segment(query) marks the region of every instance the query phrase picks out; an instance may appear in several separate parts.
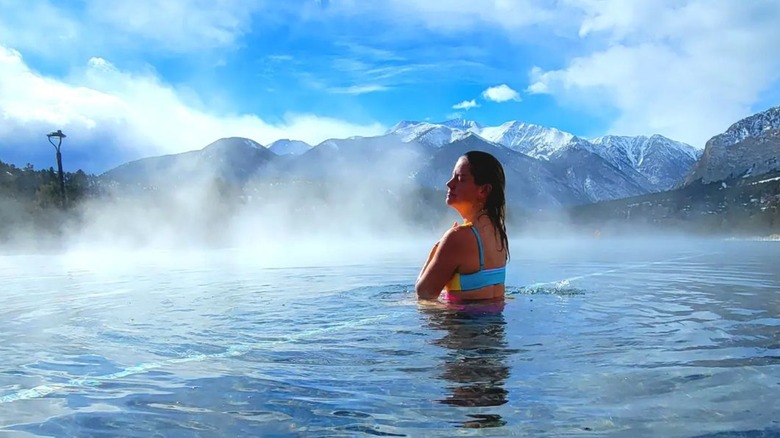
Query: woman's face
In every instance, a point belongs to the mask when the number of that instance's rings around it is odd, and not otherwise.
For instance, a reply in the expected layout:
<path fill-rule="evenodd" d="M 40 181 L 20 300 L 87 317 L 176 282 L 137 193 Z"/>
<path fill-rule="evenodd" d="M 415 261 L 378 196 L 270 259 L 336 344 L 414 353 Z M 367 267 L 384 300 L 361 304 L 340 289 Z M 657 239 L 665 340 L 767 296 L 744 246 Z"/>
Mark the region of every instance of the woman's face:
<path fill-rule="evenodd" d="M 464 157 L 460 157 L 453 170 L 452 178 L 447 183 L 448 190 L 446 200 L 447 204 L 460 210 L 460 208 L 470 208 L 478 204 L 484 205 L 486 194 L 485 186 L 481 186 L 476 184 L 473 177 L 468 160 Z"/>

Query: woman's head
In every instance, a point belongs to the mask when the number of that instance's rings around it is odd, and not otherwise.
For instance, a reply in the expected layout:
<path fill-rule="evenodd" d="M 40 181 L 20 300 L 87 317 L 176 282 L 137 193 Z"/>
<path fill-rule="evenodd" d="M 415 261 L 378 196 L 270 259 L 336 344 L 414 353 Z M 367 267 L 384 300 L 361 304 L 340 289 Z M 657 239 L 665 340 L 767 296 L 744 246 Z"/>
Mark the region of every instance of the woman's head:
<path fill-rule="evenodd" d="M 453 171 L 453 177 L 447 184 L 448 190 L 447 203 L 462 213 L 472 210 L 484 210 L 500 235 L 502 242 L 508 253 L 508 241 L 505 226 L 506 205 L 505 192 L 505 175 L 502 164 L 491 154 L 480 151 L 469 151 L 459 158 Z"/>
<path fill-rule="evenodd" d="M 469 164 L 471 174 L 476 185 L 485 187 L 486 196 L 484 209 L 503 209 L 505 206 L 505 176 L 503 168 L 500 162 L 492 155 L 488 153 L 479 151 L 469 151 L 464 156 Z"/>

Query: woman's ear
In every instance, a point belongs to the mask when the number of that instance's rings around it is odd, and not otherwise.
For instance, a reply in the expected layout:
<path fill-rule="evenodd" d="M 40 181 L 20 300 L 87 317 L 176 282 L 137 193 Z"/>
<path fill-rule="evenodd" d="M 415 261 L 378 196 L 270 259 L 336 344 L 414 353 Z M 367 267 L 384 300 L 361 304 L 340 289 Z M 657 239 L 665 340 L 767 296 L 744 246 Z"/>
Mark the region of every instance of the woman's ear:
<path fill-rule="evenodd" d="M 490 184 L 484 184 L 483 186 L 482 184 L 481 190 L 485 197 L 485 199 L 487 199 L 492 191 L 492 185 Z"/>

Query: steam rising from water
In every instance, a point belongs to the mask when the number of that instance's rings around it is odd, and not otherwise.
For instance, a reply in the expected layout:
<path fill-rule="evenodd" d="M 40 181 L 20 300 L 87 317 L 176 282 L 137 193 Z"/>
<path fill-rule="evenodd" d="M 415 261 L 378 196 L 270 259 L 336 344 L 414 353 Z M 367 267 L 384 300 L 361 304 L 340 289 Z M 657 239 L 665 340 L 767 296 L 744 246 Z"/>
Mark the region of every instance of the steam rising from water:
<path fill-rule="evenodd" d="M 294 166 L 280 159 L 281 165 L 260 171 L 244 180 L 230 180 L 240 163 L 225 163 L 225 156 L 192 156 L 164 169 L 154 169 L 154 176 L 141 185 L 117 184 L 108 187 L 108 196 L 82 201 L 66 213 L 52 210 L 61 217 L 52 219 L 49 227 L 29 227 L 16 229 L 10 239 L 12 246 L 23 250 L 68 252 L 76 254 L 117 252 L 183 250 L 191 251 L 217 247 L 251 251 L 262 258 L 299 260 L 303 258 L 322 261 L 350 254 L 358 259 L 372 253 L 377 254 L 415 242 L 433 243 L 457 216 L 454 211 L 447 212 L 444 202 L 444 191 L 433 193 L 436 202 L 425 202 L 420 195 L 420 186 L 409 176 L 420 163 L 420 156 L 413 150 L 394 150 L 390 147 L 388 152 L 359 161 L 360 166 L 329 159 L 308 160 Z M 61 226 L 60 236 L 51 231 Z"/>
<path fill-rule="evenodd" d="M 322 263 L 332 260 L 359 260 L 370 255 L 380 255 L 411 248 L 423 258 L 430 247 L 453 222 L 461 220 L 456 212 L 445 205 L 445 180 L 437 182 L 437 189 L 425 188 L 414 177 L 431 153 L 412 143 L 371 143 L 370 139 L 355 139 L 323 144 L 298 158 L 276 157 L 272 165 L 254 170 L 246 156 L 263 159 L 264 149 L 247 155 L 246 145 L 234 143 L 223 149 L 210 148 L 156 161 L 144 169 L 148 174 L 132 175 L 128 180 L 104 187 L 109 195 L 78 203 L 65 213 L 52 209 L 46 213 L 47 222 L 25 220 L 9 234 L 0 237 L 0 250 L 51 251 L 79 254 L 139 251 L 143 253 L 214 248 L 234 248 L 269 262 L 303 262 Z M 508 215 L 510 239 L 529 237 L 577 238 L 595 241 L 610 235 L 597 227 L 573 227 L 564 211 L 537 212 L 532 220 L 522 217 L 523 205 L 510 205 Z M 7 199 L 2 201 L 1 217 L 26 214 L 21 203 Z M 635 238 L 649 232 L 635 229 L 619 231 Z M 508 186 L 507 193 L 522 189 Z"/>

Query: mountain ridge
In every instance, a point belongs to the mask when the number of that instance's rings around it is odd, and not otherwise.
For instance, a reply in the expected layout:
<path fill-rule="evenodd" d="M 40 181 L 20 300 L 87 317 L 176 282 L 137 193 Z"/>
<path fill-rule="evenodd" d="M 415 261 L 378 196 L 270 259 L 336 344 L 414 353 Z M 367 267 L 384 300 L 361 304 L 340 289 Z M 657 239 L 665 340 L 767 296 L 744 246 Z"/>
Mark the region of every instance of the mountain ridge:
<path fill-rule="evenodd" d="M 777 133 L 780 128 L 780 106 L 776 106 L 742 119 L 734 123 L 724 132 L 711 138 L 706 144 L 700 160 L 695 165 L 685 179 L 684 185 L 690 185 L 697 181 L 708 183 L 746 177 L 774 171 L 780 169 L 780 140 Z"/>
<path fill-rule="evenodd" d="M 132 181 L 134 172 L 137 185 L 173 178 L 185 178 L 199 172 L 241 185 L 257 179 L 329 181 L 341 174 L 353 177 L 355 182 L 393 184 L 400 178 L 433 190 L 442 190 L 457 156 L 455 151 L 466 152 L 465 145 L 499 155 L 517 197 L 511 201 L 529 208 L 552 208 L 605 201 L 669 190 L 682 184 L 709 156 L 691 146 L 660 135 L 622 136 L 611 135 L 588 139 L 556 129 L 519 121 L 509 121 L 497 126 L 486 126 L 464 119 L 452 119 L 440 123 L 400 121 L 382 136 L 326 139 L 314 146 L 295 140 L 279 140 L 266 147 L 248 139 L 228 137 L 209 144 L 201 150 L 126 163 L 105 173 L 105 178 Z M 774 126 L 780 126 L 780 106 L 767 113 L 760 113 L 735 123 L 726 133 L 711 139 L 709 153 L 721 144 L 729 144 L 728 149 L 742 153 L 742 148 L 761 148 L 753 143 L 780 145 L 780 132 L 775 132 Z M 755 161 L 745 172 L 761 172 L 776 165 L 776 160 Z"/>
<path fill-rule="evenodd" d="M 629 167 L 643 176 L 634 179 L 639 185 L 646 186 L 649 180 L 649 191 L 658 191 L 667 190 L 682 183 L 689 171 L 699 157 L 700 152 L 688 144 L 670 139 L 659 134 L 636 136 L 604 136 L 589 140 L 561 130 L 515 120 L 506 122 L 497 126 L 485 126 L 459 119 L 440 123 L 402 121 L 395 125 L 388 133 L 398 135 L 405 141 L 418 141 L 439 147 L 457 140 L 468 133 L 480 136 L 489 142 L 502 145 L 537 159 L 548 160 L 562 150 L 576 145 L 600 156 L 617 168 L 623 170 Z M 456 127 L 468 127 L 468 132 Z M 651 157 L 647 163 L 644 156 Z"/>

